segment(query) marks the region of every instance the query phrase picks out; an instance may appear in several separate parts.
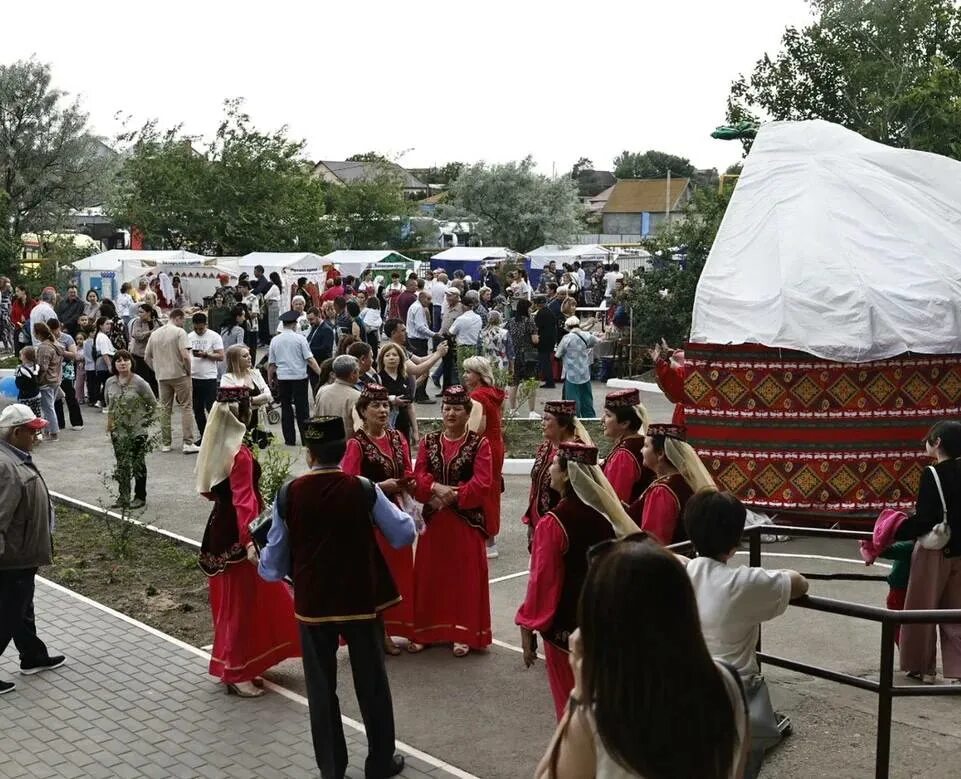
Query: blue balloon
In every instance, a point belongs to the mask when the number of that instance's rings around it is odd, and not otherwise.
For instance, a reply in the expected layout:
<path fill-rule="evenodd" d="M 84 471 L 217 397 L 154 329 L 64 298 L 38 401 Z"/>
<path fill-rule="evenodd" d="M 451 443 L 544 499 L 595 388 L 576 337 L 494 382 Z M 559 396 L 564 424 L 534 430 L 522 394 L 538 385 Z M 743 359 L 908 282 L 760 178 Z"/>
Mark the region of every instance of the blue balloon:
<path fill-rule="evenodd" d="M 0 396 L 7 397 L 13 399 L 17 399 L 18 392 L 14 376 L 10 376 L 0 379 Z"/>

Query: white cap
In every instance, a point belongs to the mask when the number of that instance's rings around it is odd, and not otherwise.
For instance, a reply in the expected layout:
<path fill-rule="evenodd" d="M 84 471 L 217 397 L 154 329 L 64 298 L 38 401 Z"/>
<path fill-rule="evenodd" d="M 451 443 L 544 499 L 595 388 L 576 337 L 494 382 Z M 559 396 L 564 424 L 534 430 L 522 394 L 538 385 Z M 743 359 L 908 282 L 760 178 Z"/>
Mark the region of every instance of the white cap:
<path fill-rule="evenodd" d="M 37 417 L 27 404 L 14 403 L 6 407 L 0 414 L 0 428 L 10 429 L 26 425 L 32 429 L 37 430 L 45 428 L 48 424 L 46 420 Z"/>
<path fill-rule="evenodd" d="M 580 327 L 580 319 L 576 316 L 571 316 L 566 319 L 565 324 L 565 329 L 571 329 L 576 327 Z"/>
<path fill-rule="evenodd" d="M 445 294 L 450 295 L 456 295 L 460 297 L 461 293 L 458 287 L 454 286 L 448 286 L 445 291 Z"/>

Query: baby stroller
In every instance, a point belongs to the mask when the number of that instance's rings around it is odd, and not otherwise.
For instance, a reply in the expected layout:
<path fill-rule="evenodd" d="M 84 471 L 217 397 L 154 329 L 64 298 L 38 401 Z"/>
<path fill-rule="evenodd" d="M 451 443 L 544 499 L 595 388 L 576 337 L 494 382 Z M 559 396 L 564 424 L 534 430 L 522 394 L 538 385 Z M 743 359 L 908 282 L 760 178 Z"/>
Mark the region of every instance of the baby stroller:
<path fill-rule="evenodd" d="M 281 414 L 279 406 L 279 400 L 278 387 L 276 381 L 271 381 L 267 370 L 268 360 L 268 355 L 266 355 L 257 363 L 256 368 L 267 385 L 271 394 L 271 400 L 264 406 L 260 410 L 265 414 L 267 422 L 272 425 L 278 424 L 281 419 Z"/>

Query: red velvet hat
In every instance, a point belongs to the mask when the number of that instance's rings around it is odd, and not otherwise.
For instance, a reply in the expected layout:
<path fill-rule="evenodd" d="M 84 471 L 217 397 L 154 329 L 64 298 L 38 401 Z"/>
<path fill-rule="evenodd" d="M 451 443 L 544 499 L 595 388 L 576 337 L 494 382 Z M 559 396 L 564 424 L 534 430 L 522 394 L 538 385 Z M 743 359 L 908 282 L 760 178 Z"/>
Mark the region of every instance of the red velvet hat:
<path fill-rule="evenodd" d="M 372 402 L 376 402 L 381 401 L 385 402 L 389 400 L 389 394 L 387 389 L 382 385 L 374 383 L 366 384 L 361 392 L 360 398 Z"/>
<path fill-rule="evenodd" d="M 561 442 L 558 448 L 558 455 L 566 460 L 580 463 L 586 465 L 596 465 L 598 460 L 598 451 L 597 447 L 586 444 L 574 442 Z"/>
<path fill-rule="evenodd" d="M 250 390 L 245 386 L 222 386 L 217 388 L 216 398 L 216 402 L 221 402 L 230 403 L 237 402 L 249 398 L 250 394 Z"/>
<path fill-rule="evenodd" d="M 442 404 L 459 405 L 466 406 L 470 405 L 470 398 L 466 389 L 460 385 L 448 386 L 443 392 L 442 399 Z"/>
<path fill-rule="evenodd" d="M 639 390 L 635 389 L 623 389 L 614 391 L 606 395 L 604 405 L 608 408 L 629 408 L 637 405 L 641 402 Z"/>
<path fill-rule="evenodd" d="M 543 408 L 544 412 L 557 416 L 560 415 L 574 416 L 576 412 L 576 402 L 571 400 L 553 400 L 545 402 Z"/>
<path fill-rule="evenodd" d="M 650 424 L 647 430 L 647 436 L 658 436 L 675 439 L 682 442 L 686 441 L 686 429 L 683 425 L 667 424 Z"/>

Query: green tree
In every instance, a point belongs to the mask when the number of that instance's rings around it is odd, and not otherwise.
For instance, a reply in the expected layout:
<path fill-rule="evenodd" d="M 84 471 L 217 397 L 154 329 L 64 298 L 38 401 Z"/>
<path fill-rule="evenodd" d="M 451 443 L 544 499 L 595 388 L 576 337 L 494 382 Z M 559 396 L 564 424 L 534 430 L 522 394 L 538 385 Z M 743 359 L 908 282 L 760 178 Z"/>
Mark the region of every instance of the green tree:
<path fill-rule="evenodd" d="M 873 140 L 897 147 L 918 149 L 961 158 L 961 8 L 951 0 L 809 0 L 816 20 L 804 28 L 788 27 L 783 34 L 781 51 L 772 58 L 766 54 L 757 62 L 751 76 L 742 76 L 732 84 L 727 113 L 729 123 L 764 119 L 791 120 L 822 119 L 838 123 Z"/>
<path fill-rule="evenodd" d="M 361 162 L 372 162 L 383 163 L 389 166 L 390 162 L 385 156 L 373 151 L 348 156 L 346 161 Z"/>
<path fill-rule="evenodd" d="M 0 242 L 0 260 L 6 260 L 8 271 L 19 253 L 19 236 L 24 232 L 59 229 L 68 211 L 98 202 L 102 192 L 104 164 L 99 156 L 100 144 L 88 131 L 86 116 L 77 100 L 68 103 L 66 93 L 51 86 L 51 73 L 48 65 L 29 60 L 0 66 L 0 221 L 3 238 Z"/>
<path fill-rule="evenodd" d="M 720 193 L 714 188 L 699 188 L 683 212 L 686 218 L 661 227 L 644 245 L 652 255 L 653 269 L 635 274 L 628 283 L 628 304 L 633 310 L 633 342 L 642 347 L 652 346 L 664 337 L 673 347 L 683 343 L 689 338 L 695 292 L 700 275 L 726 210 L 730 192 Z M 686 250 L 683 264 L 674 258 L 681 248 Z"/>
<path fill-rule="evenodd" d="M 414 209 L 414 204 L 405 197 L 400 172 L 385 167 L 369 179 L 330 187 L 327 196 L 327 206 L 329 213 L 325 221 L 329 237 L 337 248 L 388 248 L 399 245 L 402 231 Z"/>
<path fill-rule="evenodd" d="M 688 158 L 678 156 L 654 150 L 649 150 L 642 153 L 633 153 L 625 150 L 614 159 L 614 174 L 618 179 L 631 178 L 667 178 L 668 169 L 673 177 L 690 177 L 695 173 L 695 168 Z"/>
<path fill-rule="evenodd" d="M 451 185 L 449 206 L 443 208 L 443 213 L 477 221 L 479 230 L 486 243 L 508 247 L 517 251 L 526 252 L 545 243 L 567 243 L 572 235 L 580 231 L 583 208 L 578 198 L 575 184 L 568 176 L 553 179 L 535 172 L 532 157 L 517 162 L 490 165 L 478 163 L 468 167 Z"/>
<path fill-rule="evenodd" d="M 137 226 L 151 246 L 189 249 L 211 255 L 241 255 L 257 250 L 269 251 L 324 250 L 327 241 L 324 223 L 326 184 L 312 174 L 312 165 L 303 155 L 304 142 L 289 139 L 285 127 L 268 134 L 253 128 L 238 99 L 225 103 L 225 116 L 212 141 L 201 152 L 194 147 L 194 139 L 184 136 L 180 126 L 161 132 L 153 121 L 123 138 L 131 146 L 118 176 L 118 186 L 107 210 L 117 222 Z"/>
<path fill-rule="evenodd" d="M 595 169 L 593 161 L 586 157 L 581 157 L 573 164 L 570 176 L 575 182 L 579 177 L 582 171 Z"/>

